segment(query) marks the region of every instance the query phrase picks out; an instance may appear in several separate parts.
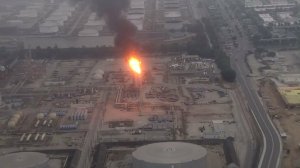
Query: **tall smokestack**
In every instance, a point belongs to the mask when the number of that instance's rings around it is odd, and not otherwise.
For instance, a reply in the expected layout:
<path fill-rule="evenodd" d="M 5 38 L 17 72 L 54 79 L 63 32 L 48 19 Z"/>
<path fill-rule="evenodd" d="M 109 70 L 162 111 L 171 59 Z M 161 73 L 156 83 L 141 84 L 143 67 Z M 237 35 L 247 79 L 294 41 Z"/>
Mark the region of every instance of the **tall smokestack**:
<path fill-rule="evenodd" d="M 110 29 L 116 33 L 115 42 L 115 46 L 119 48 L 119 49 L 126 50 L 135 46 L 134 37 L 136 33 L 137 29 L 135 25 L 133 24 L 126 18 L 125 13 L 129 7 L 130 5 L 130 0 L 92 0 L 94 1 L 94 5 L 96 9 L 97 14 L 101 17 L 105 17 L 107 24 Z"/>

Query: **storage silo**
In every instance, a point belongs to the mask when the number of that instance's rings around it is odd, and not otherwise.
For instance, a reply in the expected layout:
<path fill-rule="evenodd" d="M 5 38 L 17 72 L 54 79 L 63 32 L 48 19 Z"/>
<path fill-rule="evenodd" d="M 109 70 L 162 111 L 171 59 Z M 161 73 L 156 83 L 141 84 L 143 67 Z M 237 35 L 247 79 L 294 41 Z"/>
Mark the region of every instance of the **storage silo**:
<path fill-rule="evenodd" d="M 52 119 L 56 119 L 56 115 L 57 117 L 56 113 L 53 112 L 49 114 L 49 118 Z"/>
<path fill-rule="evenodd" d="M 8 123 L 8 127 L 10 128 L 14 128 L 16 125 L 17 124 L 16 121 L 12 120 L 11 119 Z"/>
<path fill-rule="evenodd" d="M 44 113 L 38 113 L 36 117 L 38 118 L 36 119 L 42 119 L 46 116 L 45 115 Z"/>
<path fill-rule="evenodd" d="M 4 168 L 49 168 L 49 164 L 48 163 L 49 159 L 46 154 L 35 152 L 19 152 L 15 153 L 12 153 L 4 155 L 1 155 L 0 158 L 1 168 L 3 167 Z"/>
<path fill-rule="evenodd" d="M 207 150 L 201 146 L 193 144 L 181 142 L 162 142 L 160 143 L 155 143 L 147 145 L 140 147 L 135 151 L 133 153 L 133 168 L 206 168 L 206 162 Z"/>
<path fill-rule="evenodd" d="M 8 127 L 10 128 L 14 128 L 18 122 L 22 115 L 22 112 L 18 112 L 14 114 L 10 119 L 8 123 Z"/>

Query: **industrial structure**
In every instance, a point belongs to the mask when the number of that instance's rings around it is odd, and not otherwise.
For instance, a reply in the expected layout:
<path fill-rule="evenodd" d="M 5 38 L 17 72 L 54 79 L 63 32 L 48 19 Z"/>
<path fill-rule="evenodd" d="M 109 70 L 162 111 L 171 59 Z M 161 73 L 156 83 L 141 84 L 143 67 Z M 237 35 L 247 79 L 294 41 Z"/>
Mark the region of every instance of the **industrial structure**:
<path fill-rule="evenodd" d="M 181 30 L 183 26 L 183 20 L 181 10 L 181 1 L 179 0 L 162 0 L 164 5 L 163 4 L 164 12 L 164 28 L 167 30 Z"/>
<path fill-rule="evenodd" d="M 81 1 L 70 4 L 64 0 L 59 2 L 52 0 L 44 3 L 40 8 L 27 6 L 25 11 L 15 10 L 24 17 L 6 17 L 10 25 L 21 25 L 28 20 L 36 20 L 28 33 L 24 33 L 24 41 L 36 41 L 32 43 L 25 43 L 23 48 L 28 49 L 28 54 L 17 59 L 12 71 L 8 66 L 0 67 L 0 71 L 8 71 L 8 80 L 2 80 L 1 90 L 2 102 L 0 108 L 0 126 L 5 133 L 1 135 L 0 168 L 3 162 L 11 167 L 16 167 L 18 162 L 8 157 L 23 158 L 22 167 L 47 167 L 49 160 L 59 160 L 59 166 L 66 168 L 86 168 L 94 166 L 93 160 L 104 162 L 107 168 L 215 168 L 227 166 L 223 145 L 225 138 L 233 137 L 231 151 L 235 149 L 235 138 L 238 145 L 246 143 L 238 141 L 245 138 L 239 127 L 243 124 L 240 118 L 239 104 L 232 89 L 225 87 L 214 59 L 201 58 L 197 55 L 189 55 L 178 52 L 149 53 L 145 49 L 132 58 L 111 57 L 105 54 L 106 48 L 101 46 L 112 46 L 115 35 L 105 23 L 105 17 L 99 18 L 96 11 L 89 10 L 90 6 Z M 129 7 L 121 14 L 137 27 L 138 32 L 134 38 L 149 44 L 159 41 L 156 45 L 167 44 L 166 49 L 187 44 L 196 35 L 186 30 L 200 18 L 193 18 L 196 1 L 172 0 L 132 0 Z M 104 155 L 96 154 L 98 145 L 106 147 Z M 243 158 L 248 155 L 242 152 L 247 146 L 241 148 L 241 165 L 244 165 Z M 94 46 L 95 58 L 87 52 Z M 6 154 L 8 150 L 27 152 Z M 42 54 L 48 46 L 49 55 Z M 44 153 L 29 153 L 37 150 Z M 57 50 L 57 54 L 49 54 Z"/>
<path fill-rule="evenodd" d="M 71 17 L 75 9 L 75 8 L 70 5 L 71 4 L 64 2 L 66 3 L 61 3 L 57 9 L 48 16 L 45 20 L 45 22 L 39 25 L 39 29 L 40 33 L 55 33 L 59 31 L 59 27 L 63 26 L 66 21 Z"/>
<path fill-rule="evenodd" d="M 163 142 L 157 143 L 147 145 L 140 147 L 135 151 L 133 153 L 133 168 L 206 168 L 206 157 L 207 153 L 206 149 L 198 145 L 188 143 L 180 142 Z"/>
<path fill-rule="evenodd" d="M 78 36 L 99 36 L 99 32 L 103 30 L 106 24 L 104 18 L 98 18 L 97 14 L 93 12 L 93 13 L 90 14 L 87 21 L 84 25 L 84 27 L 80 32 L 79 30 Z"/>
<path fill-rule="evenodd" d="M 145 0 L 132 0 L 130 4 L 130 7 L 127 14 L 127 19 L 136 26 L 138 31 L 142 31 L 144 27 L 145 8 Z"/>

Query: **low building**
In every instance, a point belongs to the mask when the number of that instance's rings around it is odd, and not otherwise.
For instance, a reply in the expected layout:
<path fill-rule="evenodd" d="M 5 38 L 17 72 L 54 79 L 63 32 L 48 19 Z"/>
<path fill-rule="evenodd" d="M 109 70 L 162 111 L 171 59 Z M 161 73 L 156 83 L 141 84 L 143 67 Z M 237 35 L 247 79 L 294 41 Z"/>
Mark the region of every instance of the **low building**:
<path fill-rule="evenodd" d="M 262 19 L 264 27 L 265 26 L 267 26 L 272 23 L 275 23 L 275 21 L 271 15 L 269 14 L 259 14 L 259 17 Z"/>
<path fill-rule="evenodd" d="M 182 29 L 184 24 L 183 23 L 182 21 L 169 21 L 164 23 L 164 28 L 167 30 L 181 30 Z"/>
<path fill-rule="evenodd" d="M 280 22 L 285 23 L 287 23 L 291 25 L 296 24 L 298 23 L 299 19 L 300 18 L 294 17 L 292 16 L 290 12 L 280 12 L 277 14 L 280 19 Z"/>
<path fill-rule="evenodd" d="M 179 9 L 180 8 L 180 4 L 179 0 L 163 0 L 163 6 L 165 10 L 170 10 Z"/>
<path fill-rule="evenodd" d="M 102 31 L 104 28 L 106 24 L 104 19 L 103 18 L 99 19 L 96 13 L 91 13 L 89 16 L 88 20 L 87 21 L 84 25 L 84 26 L 83 30 L 79 32 L 79 34 L 86 33 L 88 33 L 89 30 L 91 34 L 91 30 L 96 30 L 93 32 L 96 33 L 95 31 Z"/>
<path fill-rule="evenodd" d="M 40 32 L 41 33 L 51 33 L 58 32 L 59 28 L 59 27 L 63 26 L 66 21 L 71 17 L 75 9 L 74 7 L 67 3 L 61 3 L 56 10 L 55 10 L 45 19 L 44 23 L 39 26 Z"/>
<path fill-rule="evenodd" d="M 300 87 L 277 87 L 278 91 L 281 95 L 281 96 L 287 107 L 300 107 Z"/>
<path fill-rule="evenodd" d="M 59 31 L 59 28 L 57 24 L 49 22 L 46 22 L 40 25 L 39 26 L 39 32 L 42 33 L 55 33 Z"/>
<path fill-rule="evenodd" d="M 180 11 L 178 10 L 174 10 L 170 11 L 166 11 L 164 14 L 165 20 L 167 21 L 171 21 L 182 20 L 182 16 Z"/>
<path fill-rule="evenodd" d="M 144 9 L 145 7 L 145 0 L 131 0 L 130 7 L 131 9 L 140 8 Z"/>
<path fill-rule="evenodd" d="M 278 75 L 277 78 L 279 81 L 283 83 L 291 86 L 294 85 L 298 85 L 299 87 L 300 83 L 300 74 L 280 74 L 282 75 Z"/>
<path fill-rule="evenodd" d="M 138 31 L 142 31 L 144 27 L 145 8 L 145 1 L 143 0 L 135 0 L 131 1 L 130 7 L 127 13 L 127 19 L 136 26 Z"/>
<path fill-rule="evenodd" d="M 61 86 L 65 85 L 66 82 L 64 81 L 46 81 L 42 84 L 44 84 L 44 86 Z"/>
<path fill-rule="evenodd" d="M 51 16 L 47 18 L 45 23 L 48 22 L 50 22 L 57 25 L 57 26 L 61 26 L 65 23 L 63 22 L 67 19 L 63 16 Z"/>
<path fill-rule="evenodd" d="M 84 25 L 84 29 L 92 29 L 99 30 L 99 31 L 103 30 L 105 24 L 103 20 L 90 20 Z"/>
<path fill-rule="evenodd" d="M 8 20 L 7 23 L 9 26 L 21 27 L 24 23 L 24 21 L 22 20 L 15 19 L 13 20 Z"/>
<path fill-rule="evenodd" d="M 98 30 L 92 29 L 84 29 L 78 33 L 78 36 L 92 37 L 99 36 L 99 34 Z"/>
<path fill-rule="evenodd" d="M 164 28 L 167 30 L 181 30 L 183 28 L 183 24 L 182 15 L 180 11 L 178 10 L 169 10 L 164 13 L 164 19 L 165 23 L 164 24 Z"/>
<path fill-rule="evenodd" d="M 132 22 L 136 27 L 138 31 L 142 31 L 144 27 L 144 24 L 143 19 L 138 19 L 140 20 L 137 19 L 135 20 L 130 20 L 131 24 Z"/>
<path fill-rule="evenodd" d="M 225 133 L 223 120 L 212 120 L 213 128 L 215 133 L 224 134 Z"/>
<path fill-rule="evenodd" d="M 36 18 L 38 15 L 37 11 L 34 9 L 24 9 L 26 10 L 21 10 L 19 13 L 18 17 L 25 18 Z"/>

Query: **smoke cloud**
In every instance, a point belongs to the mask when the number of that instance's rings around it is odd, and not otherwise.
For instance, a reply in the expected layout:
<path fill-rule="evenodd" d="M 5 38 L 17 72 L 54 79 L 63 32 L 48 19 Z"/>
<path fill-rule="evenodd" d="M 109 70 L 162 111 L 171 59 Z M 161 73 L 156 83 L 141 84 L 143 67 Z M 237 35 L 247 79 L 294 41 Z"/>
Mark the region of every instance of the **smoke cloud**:
<path fill-rule="evenodd" d="M 128 9 L 130 4 L 130 0 L 94 0 L 94 4 L 96 9 L 97 14 L 101 17 L 104 17 L 109 28 L 116 33 L 115 42 L 115 46 L 123 50 L 127 50 L 132 47 L 135 46 L 134 36 L 135 36 L 137 30 L 136 26 L 129 21 L 124 14 L 127 10 Z"/>

